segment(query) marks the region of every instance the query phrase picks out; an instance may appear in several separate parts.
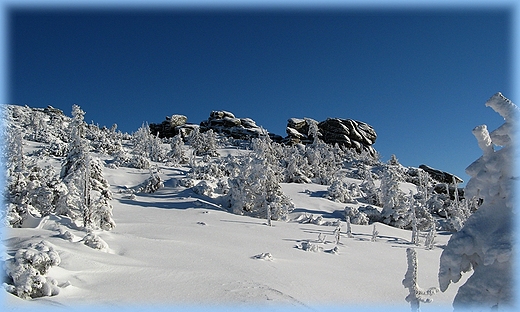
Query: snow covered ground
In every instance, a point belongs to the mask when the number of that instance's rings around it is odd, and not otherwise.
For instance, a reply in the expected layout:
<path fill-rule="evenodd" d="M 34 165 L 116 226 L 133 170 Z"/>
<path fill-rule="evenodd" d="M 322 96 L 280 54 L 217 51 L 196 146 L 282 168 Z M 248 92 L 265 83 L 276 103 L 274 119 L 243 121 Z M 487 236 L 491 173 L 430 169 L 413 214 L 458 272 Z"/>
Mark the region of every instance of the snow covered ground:
<path fill-rule="evenodd" d="M 107 250 L 92 249 L 81 242 L 86 233 L 76 227 L 66 218 L 52 216 L 34 220 L 31 228 L 10 228 L 4 230 L 5 259 L 13 255 L 15 251 L 31 242 L 45 241 L 59 253 L 61 264 L 50 269 L 47 275 L 56 279 L 60 288 L 60 295 L 29 300 L 24 300 L 2 291 L 3 305 L 8 310 L 29 309 L 82 308 L 90 310 L 93 306 L 120 310 L 151 308 L 200 310 L 205 309 L 239 309 L 358 310 L 362 308 L 409 311 L 410 305 L 404 300 L 409 291 L 401 284 L 407 270 L 406 249 L 411 246 L 411 232 L 376 223 L 378 241 L 371 241 L 373 225 L 352 225 L 353 238 L 346 237 L 346 223 L 342 222 L 342 232 L 337 252 L 333 252 L 335 242 L 333 225 L 319 225 L 294 221 L 302 214 L 322 215 L 325 221 L 344 220 L 343 211 L 346 205 L 322 198 L 328 186 L 313 184 L 281 184 L 284 192 L 296 205 L 289 222 L 273 221 L 273 227 L 266 226 L 266 220 L 231 214 L 222 209 L 218 200 L 196 194 L 190 189 L 177 185 L 176 181 L 185 175 L 187 168 L 162 167 L 160 174 L 164 181 L 164 187 L 152 194 L 137 194 L 132 200 L 127 193 L 120 191 L 137 185 L 150 176 L 148 170 L 125 168 L 112 169 L 104 168 L 105 177 L 111 186 L 114 197 L 112 201 L 114 218 L 117 225 L 113 231 L 95 231 L 109 245 Z M 438 285 L 439 257 L 451 235 L 442 232 L 437 235 L 434 250 L 427 250 L 422 246 L 415 246 L 418 257 L 418 285 L 425 289 Z M 451 304 L 458 288 L 467 279 L 466 275 L 459 283 L 450 286 L 446 292 L 434 294 L 432 303 L 421 304 L 421 310 L 452 310 Z M 317 246 L 317 251 L 304 251 L 309 243 Z M 70 241 L 62 235 L 66 230 L 73 234 Z M 403 185 L 405 191 L 410 185 Z"/>

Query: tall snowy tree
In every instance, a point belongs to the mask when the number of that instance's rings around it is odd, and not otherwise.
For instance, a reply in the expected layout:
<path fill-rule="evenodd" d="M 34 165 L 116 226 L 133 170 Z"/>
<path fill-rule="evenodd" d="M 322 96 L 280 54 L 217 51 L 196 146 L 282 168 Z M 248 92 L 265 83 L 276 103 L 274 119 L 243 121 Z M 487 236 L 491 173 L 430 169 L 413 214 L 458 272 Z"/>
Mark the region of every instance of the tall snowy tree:
<path fill-rule="evenodd" d="M 67 187 L 66 191 L 62 195 L 59 203 L 56 209 L 56 213 L 66 215 L 75 220 L 82 219 L 84 228 L 98 228 L 109 230 L 116 226 L 112 218 L 112 207 L 109 202 L 111 198 L 111 194 L 108 188 L 108 182 L 104 179 L 102 171 L 102 164 L 96 160 L 92 160 L 89 150 L 88 142 L 84 139 L 86 123 L 83 121 L 85 112 L 77 105 L 73 105 L 72 112 L 73 118 L 70 125 L 71 139 L 69 146 L 69 152 L 62 167 L 61 175 L 60 175 Z"/>
<path fill-rule="evenodd" d="M 392 165 L 386 165 L 381 182 L 381 199 L 383 203 L 383 208 L 382 212 L 383 222 L 387 224 L 401 228 L 403 228 L 409 225 L 411 220 L 404 199 L 404 193 L 399 188 L 399 184 L 398 173 L 396 173 Z"/>
<path fill-rule="evenodd" d="M 486 102 L 486 106 L 490 107 L 505 119 L 505 123 L 490 134 L 484 124 L 472 130 L 484 154 L 465 170 L 471 177 L 466 186 L 466 195 L 469 199 L 473 196 L 481 198 L 483 202 L 479 209 L 468 218 L 462 229 L 451 237 L 440 258 L 439 281 L 441 291 L 445 291 L 452 282 L 456 283 L 461 279 L 461 273 L 473 270 L 471 277 L 459 288 L 453 303 L 454 309 L 496 309 L 512 307 L 514 303 L 514 296 L 513 245 L 513 193 L 514 181 L 519 179 L 514 169 L 514 144 L 517 140 L 515 129 L 519 111 L 518 107 L 498 92 Z M 495 146 L 502 147 L 495 150 Z"/>

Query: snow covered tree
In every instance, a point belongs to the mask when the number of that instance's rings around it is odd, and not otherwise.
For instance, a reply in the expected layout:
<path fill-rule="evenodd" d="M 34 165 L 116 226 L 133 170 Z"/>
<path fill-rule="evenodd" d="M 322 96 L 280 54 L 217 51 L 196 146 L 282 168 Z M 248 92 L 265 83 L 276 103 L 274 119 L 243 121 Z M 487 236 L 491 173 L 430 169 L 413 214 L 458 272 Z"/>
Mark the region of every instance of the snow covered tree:
<path fill-rule="evenodd" d="M 399 188 L 399 184 L 398 175 L 391 166 L 387 166 L 381 181 L 381 197 L 383 204 L 382 216 L 384 217 L 383 222 L 392 226 L 403 228 L 409 225 L 410 221 L 406 206 L 404 202 L 404 193 Z"/>
<path fill-rule="evenodd" d="M 340 240 L 341 236 L 341 221 L 338 220 L 338 224 L 335 229 L 334 231 L 335 243 L 336 246 L 339 245 Z"/>
<path fill-rule="evenodd" d="M 217 150 L 217 137 L 215 132 L 211 129 L 205 132 L 201 133 L 198 126 L 192 133 L 189 138 L 188 142 L 194 150 L 195 155 L 200 156 L 208 155 L 214 157 L 218 156 Z"/>
<path fill-rule="evenodd" d="M 168 159 L 175 164 L 182 164 L 187 162 L 187 158 L 185 152 L 183 148 L 184 143 L 181 134 L 176 134 L 171 140 L 170 146 L 170 150 L 167 155 Z"/>
<path fill-rule="evenodd" d="M 348 238 L 352 238 L 353 237 L 352 234 L 352 230 L 351 225 L 350 218 L 348 215 L 346 218 L 346 233 Z"/>
<path fill-rule="evenodd" d="M 148 124 L 143 123 L 141 127 L 133 134 L 133 145 L 134 147 L 133 151 L 135 155 L 141 156 L 157 162 L 163 162 L 166 158 L 166 152 L 163 148 L 161 139 L 157 135 L 153 135 L 150 130 Z"/>
<path fill-rule="evenodd" d="M 112 218 L 112 207 L 109 202 L 111 198 L 108 182 L 103 178 L 102 165 L 100 161 L 91 157 L 88 147 L 88 143 L 84 138 L 85 128 L 85 124 L 83 120 L 85 112 L 77 105 L 73 105 L 72 113 L 73 117 L 71 124 L 71 140 L 68 154 L 62 167 L 61 175 L 60 175 L 67 187 L 65 191 L 61 196 L 56 209 L 56 213 L 66 215 L 70 217 L 74 220 L 82 219 L 85 229 L 98 228 L 109 230 L 116 226 Z"/>
<path fill-rule="evenodd" d="M 466 186 L 466 197 L 476 196 L 484 201 L 477 211 L 470 216 L 460 231 L 452 235 L 440 258 L 439 281 L 441 291 L 445 291 L 452 282 L 459 282 L 462 272 L 474 271 L 470 278 L 459 288 L 453 303 L 454 309 L 496 309 L 512 307 L 514 303 L 513 238 L 513 189 L 514 181 L 519 179 L 514 168 L 514 144 L 517 140 L 515 129 L 519 111 L 518 107 L 498 92 L 486 102 L 486 106 L 490 107 L 505 119 L 505 123 L 490 134 L 484 124 L 472 130 L 484 154 L 465 170 L 471 177 Z M 502 147 L 495 150 L 495 146 Z"/>
<path fill-rule="evenodd" d="M 419 234 L 417 216 L 416 216 L 414 200 L 413 193 L 414 192 L 410 191 L 409 206 L 409 210 L 411 215 L 412 225 L 412 232 L 411 243 L 417 245 L 419 244 Z"/>
<path fill-rule="evenodd" d="M 349 189 L 349 185 L 344 181 L 338 178 L 335 178 L 330 186 L 328 187 L 326 197 L 331 200 L 343 203 L 353 203 L 355 202 L 353 198 L 351 190 Z"/>
<path fill-rule="evenodd" d="M 307 175 L 309 171 L 307 161 L 300 152 L 300 150 L 297 146 L 293 146 L 285 149 L 286 155 L 285 157 L 286 167 L 284 175 L 285 177 L 285 181 L 289 183 L 311 183 L 311 179 Z"/>
<path fill-rule="evenodd" d="M 369 204 L 378 206 L 382 206 L 381 193 L 380 189 L 376 186 L 370 170 L 366 170 L 364 175 L 363 177 L 363 181 L 360 186 L 361 191 L 364 195 L 363 196 L 367 202 Z"/>
<path fill-rule="evenodd" d="M 228 194 L 229 206 L 236 214 L 245 214 L 261 218 L 265 218 L 269 220 L 286 220 L 289 212 L 293 209 L 294 205 L 287 196 L 283 193 L 279 184 L 281 179 L 280 170 L 275 170 L 277 160 L 273 157 L 271 141 L 269 137 L 265 136 L 253 139 L 254 150 L 252 154 L 244 158 L 237 175 L 229 179 L 229 190 Z"/>
<path fill-rule="evenodd" d="M 318 123 L 316 120 L 309 118 L 304 118 L 305 121 L 308 126 L 308 134 L 307 134 L 309 138 L 313 138 L 313 143 L 314 145 L 318 144 L 322 135 L 318 127 Z"/>
<path fill-rule="evenodd" d="M 425 245 L 424 245 L 427 250 L 429 250 L 433 249 L 435 240 L 436 232 L 436 227 L 435 222 L 432 222 L 430 229 L 428 231 L 425 242 Z"/>
<path fill-rule="evenodd" d="M 335 149 L 326 143 L 320 142 L 316 144 L 307 145 L 305 151 L 305 156 L 309 165 L 313 182 L 324 185 L 330 185 L 332 181 L 335 172 L 337 172 L 341 166 L 341 162 L 336 158 L 340 156 L 335 154 Z"/>

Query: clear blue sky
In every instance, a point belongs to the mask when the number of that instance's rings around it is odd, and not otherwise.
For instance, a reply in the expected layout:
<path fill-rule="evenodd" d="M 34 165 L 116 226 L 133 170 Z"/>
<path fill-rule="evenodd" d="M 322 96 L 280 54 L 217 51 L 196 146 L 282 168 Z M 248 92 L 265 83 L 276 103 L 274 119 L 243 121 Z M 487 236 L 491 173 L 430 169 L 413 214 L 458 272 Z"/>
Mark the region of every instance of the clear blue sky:
<path fill-rule="evenodd" d="M 134 132 L 143 122 L 160 123 L 166 115 L 184 114 L 192 124 L 207 119 L 211 110 L 227 110 L 239 117 L 249 117 L 271 132 L 285 136 L 286 119 L 293 117 L 309 117 L 321 121 L 329 117 L 349 118 L 363 121 L 373 126 L 378 134 L 375 146 L 385 162 L 393 154 L 406 166 L 425 164 L 457 174 L 467 182 L 464 169 L 482 154 L 470 130 L 484 122 L 492 130 L 503 123 L 502 117 L 483 105 L 498 90 L 514 102 L 519 100 L 512 98 L 511 12 L 505 9 L 387 9 L 369 10 L 335 7 L 331 8 L 294 9 L 188 10 L 184 9 L 138 10 L 44 10 L 18 9 L 9 11 L 8 41 L 9 45 L 8 102 L 35 107 L 55 106 L 70 114 L 72 104 L 77 102 L 86 112 L 86 120 L 108 126 L 116 123 L 121 131 Z"/>

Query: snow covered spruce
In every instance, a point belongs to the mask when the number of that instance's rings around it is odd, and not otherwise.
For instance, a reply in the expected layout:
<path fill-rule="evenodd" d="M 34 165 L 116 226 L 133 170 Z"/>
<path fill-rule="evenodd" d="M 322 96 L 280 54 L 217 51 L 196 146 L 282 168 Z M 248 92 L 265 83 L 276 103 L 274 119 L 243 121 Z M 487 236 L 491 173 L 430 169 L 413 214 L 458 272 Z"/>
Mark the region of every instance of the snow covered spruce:
<path fill-rule="evenodd" d="M 519 115 L 518 107 L 498 92 L 486 102 L 486 106 L 490 107 L 504 118 L 505 123 L 490 133 L 485 125 L 478 126 L 472 130 L 484 154 L 466 169 L 467 174 L 471 176 L 466 188 L 466 196 L 474 196 L 483 200 L 478 210 L 469 217 L 460 231 L 453 234 L 441 256 L 439 274 L 439 282 L 441 291 L 446 291 L 450 284 L 459 281 L 463 273 L 473 270 L 473 274 L 459 289 L 454 301 L 454 307 L 458 309 L 473 308 L 481 308 L 493 309 L 510 307 L 514 304 L 513 255 L 513 193 L 514 181 L 518 179 L 513 169 L 514 155 L 514 143 L 517 139 L 516 134 L 516 121 Z"/>

